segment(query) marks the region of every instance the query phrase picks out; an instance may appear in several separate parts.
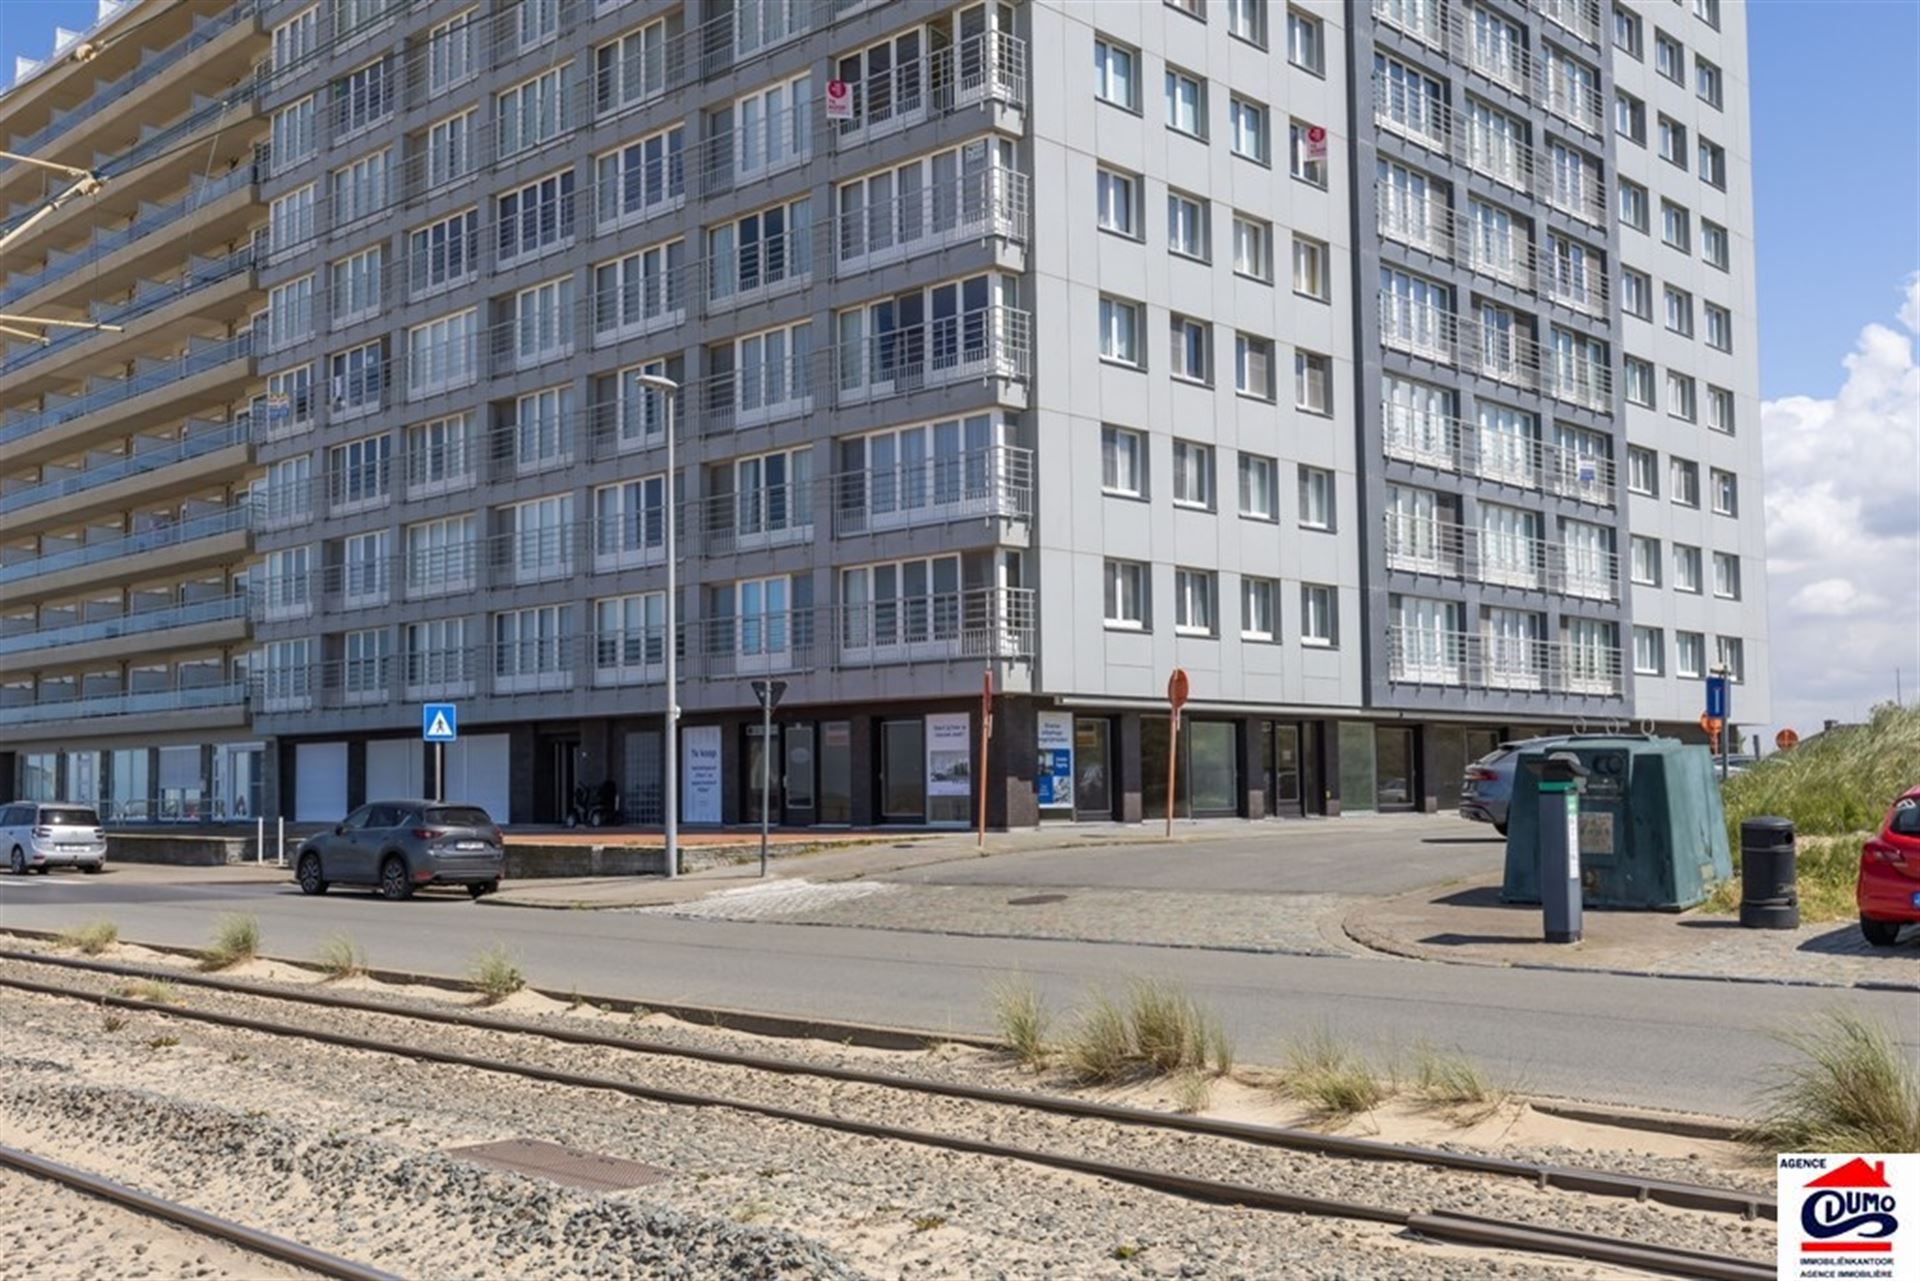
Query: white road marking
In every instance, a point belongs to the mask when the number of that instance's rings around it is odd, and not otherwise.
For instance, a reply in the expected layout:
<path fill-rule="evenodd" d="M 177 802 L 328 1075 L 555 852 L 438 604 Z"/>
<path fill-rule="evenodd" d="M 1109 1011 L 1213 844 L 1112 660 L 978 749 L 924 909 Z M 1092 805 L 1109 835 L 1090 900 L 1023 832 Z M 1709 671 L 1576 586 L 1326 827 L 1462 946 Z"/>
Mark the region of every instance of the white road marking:
<path fill-rule="evenodd" d="M 896 885 L 872 881 L 833 882 L 817 884 L 802 880 L 776 880 L 770 882 L 721 891 L 694 902 L 664 905 L 640 909 L 644 913 L 697 919 L 756 920 L 803 913 L 897 889 Z"/>

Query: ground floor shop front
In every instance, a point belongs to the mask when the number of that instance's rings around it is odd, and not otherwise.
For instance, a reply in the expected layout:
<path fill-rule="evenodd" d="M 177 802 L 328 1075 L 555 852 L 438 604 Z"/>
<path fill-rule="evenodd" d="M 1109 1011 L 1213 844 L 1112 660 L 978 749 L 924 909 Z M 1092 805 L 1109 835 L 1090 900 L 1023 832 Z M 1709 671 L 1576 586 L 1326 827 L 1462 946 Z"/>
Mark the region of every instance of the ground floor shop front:
<path fill-rule="evenodd" d="M 179 823 L 249 820 L 262 814 L 267 745 L 259 741 L 197 741 L 191 740 L 95 749 L 0 752 L 0 779 L 12 789 L 7 799 L 90 805 L 108 824 Z"/>

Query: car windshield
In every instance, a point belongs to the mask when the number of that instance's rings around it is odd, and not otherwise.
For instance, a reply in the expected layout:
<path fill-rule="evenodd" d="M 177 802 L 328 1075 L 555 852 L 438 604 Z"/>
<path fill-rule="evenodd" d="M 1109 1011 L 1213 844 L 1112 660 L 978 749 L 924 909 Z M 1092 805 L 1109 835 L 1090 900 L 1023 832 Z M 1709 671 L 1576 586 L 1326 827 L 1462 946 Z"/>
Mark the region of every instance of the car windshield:
<path fill-rule="evenodd" d="M 48 825 L 94 827 L 101 826 L 95 810 L 85 808 L 50 808 L 40 810 L 40 823 Z"/>
<path fill-rule="evenodd" d="M 1901 835 L 1920 835 L 1920 801 L 1904 801 L 1893 810 L 1889 827 L 1891 832 Z"/>
<path fill-rule="evenodd" d="M 488 827 L 493 826 L 487 812 L 478 807 L 462 806 L 450 806 L 431 810 L 426 815 L 428 821 L 439 824 L 461 827 Z"/>

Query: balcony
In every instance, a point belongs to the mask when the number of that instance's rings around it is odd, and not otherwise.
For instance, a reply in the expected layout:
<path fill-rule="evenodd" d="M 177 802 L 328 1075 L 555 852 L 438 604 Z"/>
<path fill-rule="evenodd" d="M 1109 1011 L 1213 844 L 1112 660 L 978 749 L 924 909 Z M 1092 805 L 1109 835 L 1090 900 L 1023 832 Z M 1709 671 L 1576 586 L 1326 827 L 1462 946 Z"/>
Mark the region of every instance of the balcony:
<path fill-rule="evenodd" d="M 1463 474 L 1610 508 L 1615 504 L 1615 467 L 1612 459 L 1565 446 L 1483 429 L 1477 423 L 1413 411 L 1406 406 L 1384 401 L 1381 406 L 1384 456 L 1414 465 Z"/>
<path fill-rule="evenodd" d="M 132 452 L 112 461 L 56 474 L 35 484 L 0 494 L 0 533 L 17 523 L 3 518 L 10 514 L 54 501 L 89 495 L 94 501 L 67 504 L 58 514 L 61 520 L 74 519 L 91 509 L 117 501 L 152 501 L 179 487 L 202 488 L 222 473 L 244 465 L 248 460 L 249 424 L 244 421 L 232 423 L 188 423 L 187 434 L 179 439 L 160 441 L 136 437 Z M 143 478 L 146 483 L 127 487 L 128 493 L 95 494 L 100 489 L 134 478 Z M 157 474 L 190 463 L 198 465 L 170 479 Z"/>
<path fill-rule="evenodd" d="M 1531 0 L 1530 8 L 1590 45 L 1599 46 L 1601 38 L 1601 8 L 1599 0 Z"/>
<path fill-rule="evenodd" d="M 1032 589 L 987 587 L 859 604 L 841 603 L 836 663 L 841 667 L 938 661 L 981 660 L 1028 657 L 1034 653 L 1034 593 Z"/>
<path fill-rule="evenodd" d="M 1383 547 L 1387 568 L 1396 572 L 1478 582 L 1495 587 L 1560 594 L 1600 601 L 1616 600 L 1618 564 L 1616 554 L 1596 547 L 1582 547 L 1484 527 L 1475 529 L 1447 519 L 1390 511 L 1383 514 Z"/>
<path fill-rule="evenodd" d="M 1482 30 L 1477 24 L 1469 31 L 1475 12 L 1472 7 L 1435 0 L 1372 0 L 1373 14 L 1378 21 L 1462 65 L 1467 66 L 1516 95 L 1527 96 L 1535 84 L 1530 56 L 1524 46 L 1508 42 L 1493 30 Z"/>
<path fill-rule="evenodd" d="M 835 403 L 843 407 L 970 381 L 997 380 L 1024 383 L 1031 377 L 1032 313 L 1007 306 L 990 306 L 889 331 L 830 348 Z"/>
<path fill-rule="evenodd" d="M 833 536 L 844 537 L 976 519 L 1030 520 L 1033 501 L 1033 463 L 1031 450 L 1010 446 L 993 446 L 982 450 L 833 475 Z"/>
<path fill-rule="evenodd" d="M 691 521 L 699 531 L 699 547 L 708 556 L 736 555 L 813 542 L 814 533 L 814 486 L 809 482 L 762 486 L 751 491 L 715 494 L 692 500 Z M 662 524 L 655 512 L 653 525 Z"/>
<path fill-rule="evenodd" d="M 1611 413 L 1612 372 L 1606 365 L 1573 349 L 1549 348 L 1518 331 L 1523 320 L 1501 311 L 1493 318 L 1462 318 L 1438 306 L 1385 290 L 1379 292 L 1379 331 L 1381 347 L 1464 370 L 1489 380 L 1527 391 L 1533 391 L 1604 413 Z"/>
<path fill-rule="evenodd" d="M 188 339 L 186 354 L 170 359 L 136 361 L 134 374 L 120 379 L 94 375 L 80 394 L 65 396 L 50 392 L 44 397 L 45 406 L 36 411 L 0 417 L 0 445 L 11 445 L 95 414 L 100 416 L 103 430 L 111 417 L 110 412 L 152 395 L 179 395 L 196 379 L 222 372 L 223 367 L 246 361 L 245 368 L 224 370 L 230 379 L 242 380 L 250 373 L 253 348 L 252 334 L 244 332 L 229 339 Z M 67 448 L 72 441 L 44 442 L 44 448 Z M 204 398 L 217 403 L 225 398 L 210 391 Z M 189 409 L 192 405 L 168 405 L 170 411 Z M 26 461 L 18 452 L 15 461 Z"/>
<path fill-rule="evenodd" d="M 1388 681 L 1402 686 L 1472 689 L 1513 693 L 1550 693 L 1589 697 L 1617 698 L 1625 692 L 1620 650 L 1611 647 L 1390 625 L 1387 629 Z"/>
<path fill-rule="evenodd" d="M 76 546 L 65 547 L 30 558 L 0 565 L 0 584 L 24 583 L 57 575 L 62 576 L 58 589 L 104 578 L 124 578 L 158 569 L 232 560 L 245 554 L 247 533 L 254 517 L 250 506 L 241 506 L 204 516 Z M 35 591 L 55 591 L 55 584 L 32 583 Z M 102 572 L 83 574 L 72 572 L 95 567 Z M 16 599 L 24 588 L 8 594 Z"/>
<path fill-rule="evenodd" d="M 0 706 L 0 725 L 24 726 L 68 722 L 97 721 L 135 716 L 217 709 L 245 709 L 247 688 L 244 682 L 209 686 L 43 702 L 18 703 Z M 114 727 L 102 724 L 97 732 L 113 732 Z"/>
<path fill-rule="evenodd" d="M 842 278 L 960 245 L 989 240 L 1025 247 L 1030 241 L 1030 179 L 1024 173 L 996 166 L 851 210 L 844 209 L 847 186 L 841 186 L 842 212 L 829 219 L 827 229 L 835 256 L 836 276 Z"/>
<path fill-rule="evenodd" d="M 91 661 L 114 654 L 134 654 L 203 643 L 214 644 L 242 638 L 244 626 L 220 627 L 223 623 L 243 624 L 248 616 L 247 598 L 241 593 L 177 606 L 149 610 L 38 630 L 0 635 L 0 657 L 58 648 L 65 652 L 41 661 L 57 661 L 64 666 Z M 125 639 L 133 643 L 121 645 L 102 644 Z M 188 632 L 185 637 L 166 634 Z"/>
<path fill-rule="evenodd" d="M 888 73 L 850 83 L 851 118 L 832 122 L 836 148 L 845 150 L 940 115 L 989 103 L 1022 112 L 1027 102 L 1028 53 L 1025 41 L 1002 31 L 986 31 L 892 67 Z"/>
<path fill-rule="evenodd" d="M 1584 84 L 1577 78 L 1567 74 L 1550 59 L 1537 63 L 1533 97 L 1548 113 L 1596 137 L 1604 137 L 1606 114 L 1598 89 Z"/>

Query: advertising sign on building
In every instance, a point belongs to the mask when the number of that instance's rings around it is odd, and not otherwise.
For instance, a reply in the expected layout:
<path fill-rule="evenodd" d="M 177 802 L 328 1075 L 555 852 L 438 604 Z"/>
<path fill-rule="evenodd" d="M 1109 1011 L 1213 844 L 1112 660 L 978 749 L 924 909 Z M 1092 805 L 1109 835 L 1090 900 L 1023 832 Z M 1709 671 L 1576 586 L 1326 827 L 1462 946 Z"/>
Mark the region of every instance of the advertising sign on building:
<path fill-rule="evenodd" d="M 683 729 L 681 734 L 683 795 L 681 819 L 688 824 L 719 824 L 722 820 L 721 797 L 721 729 L 716 726 L 696 726 Z"/>
<path fill-rule="evenodd" d="M 1306 156 L 1308 160 L 1325 160 L 1327 155 L 1327 131 L 1323 126 L 1313 125 L 1306 129 Z"/>
<path fill-rule="evenodd" d="M 925 720 L 926 790 L 929 797 L 970 795 L 971 779 L 970 718 L 968 713 L 929 714 Z"/>
<path fill-rule="evenodd" d="M 829 120 L 851 120 L 853 115 L 850 83 L 843 80 L 829 80 L 826 85 L 826 95 L 825 118 Z"/>
<path fill-rule="evenodd" d="M 1039 712 L 1037 720 L 1037 768 L 1036 772 L 1037 802 L 1040 808 L 1072 808 L 1074 801 L 1074 718 L 1070 712 Z"/>

